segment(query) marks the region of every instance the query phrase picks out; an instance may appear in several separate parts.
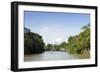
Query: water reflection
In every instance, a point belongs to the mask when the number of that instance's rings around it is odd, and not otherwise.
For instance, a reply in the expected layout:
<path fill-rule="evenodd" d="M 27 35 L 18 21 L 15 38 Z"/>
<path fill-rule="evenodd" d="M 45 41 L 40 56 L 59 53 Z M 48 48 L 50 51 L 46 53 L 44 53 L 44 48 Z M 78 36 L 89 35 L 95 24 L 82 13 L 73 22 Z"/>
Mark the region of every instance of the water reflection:
<path fill-rule="evenodd" d="M 27 62 L 30 61 L 28 62 L 33 61 L 42 61 L 55 60 L 65 60 L 70 59 L 74 59 L 76 58 L 71 55 L 65 52 L 57 51 L 47 51 L 41 54 L 37 54 L 29 55 L 25 55 L 24 60 L 26 62 Z"/>

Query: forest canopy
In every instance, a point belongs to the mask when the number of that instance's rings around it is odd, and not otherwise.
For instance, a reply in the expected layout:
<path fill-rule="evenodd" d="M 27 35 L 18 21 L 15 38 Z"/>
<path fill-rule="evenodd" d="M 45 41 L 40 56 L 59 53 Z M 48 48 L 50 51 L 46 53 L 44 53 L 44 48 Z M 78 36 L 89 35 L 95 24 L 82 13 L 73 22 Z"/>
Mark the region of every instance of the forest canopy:
<path fill-rule="evenodd" d="M 31 32 L 32 31 L 26 28 L 24 28 L 24 54 L 31 54 L 40 53 L 44 52 L 45 48 L 44 50 L 44 45 L 45 45 L 42 38 L 39 34 Z"/>
<path fill-rule="evenodd" d="M 68 42 L 67 45 L 68 43 L 67 47 L 69 52 L 72 53 L 83 53 L 85 51 L 89 51 L 90 49 L 90 25 L 89 24 L 86 26 L 84 26 L 81 28 L 82 30 L 83 31 L 78 34 L 79 35 L 71 36 L 68 38 Z"/>

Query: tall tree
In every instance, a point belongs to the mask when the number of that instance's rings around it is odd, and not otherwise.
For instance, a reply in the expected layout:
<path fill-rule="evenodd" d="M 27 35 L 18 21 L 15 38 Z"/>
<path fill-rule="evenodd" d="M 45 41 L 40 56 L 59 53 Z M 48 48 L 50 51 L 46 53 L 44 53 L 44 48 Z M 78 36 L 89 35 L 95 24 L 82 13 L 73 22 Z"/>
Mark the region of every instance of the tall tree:
<path fill-rule="evenodd" d="M 24 54 L 31 54 L 40 53 L 44 52 L 45 48 L 44 50 L 44 45 L 45 45 L 42 38 L 39 34 L 31 32 L 25 32 L 24 35 Z"/>

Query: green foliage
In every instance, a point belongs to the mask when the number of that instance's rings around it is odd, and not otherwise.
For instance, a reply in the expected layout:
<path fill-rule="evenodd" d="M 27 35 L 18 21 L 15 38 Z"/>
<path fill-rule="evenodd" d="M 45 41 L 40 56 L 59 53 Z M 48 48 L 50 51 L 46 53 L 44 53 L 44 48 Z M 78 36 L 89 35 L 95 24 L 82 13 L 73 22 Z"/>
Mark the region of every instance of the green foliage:
<path fill-rule="evenodd" d="M 51 51 L 53 47 L 53 45 L 51 44 L 47 44 L 46 48 L 44 49 L 47 51 Z"/>
<path fill-rule="evenodd" d="M 53 48 L 55 48 L 52 50 L 57 51 L 61 51 L 61 46 L 56 44 L 55 43 Z"/>
<path fill-rule="evenodd" d="M 62 44 L 47 44 L 46 49 L 48 51 L 65 51 L 66 49 L 66 47 L 67 43 L 65 42 L 60 43 Z"/>
<path fill-rule="evenodd" d="M 83 27 L 82 28 L 82 33 L 81 31 L 78 35 L 74 36 L 70 36 L 68 39 L 68 43 L 67 47 L 69 52 L 72 53 L 78 53 L 76 54 L 81 53 L 82 53 L 86 50 L 90 50 L 90 25 L 88 25 Z"/>
<path fill-rule="evenodd" d="M 24 33 L 24 54 L 29 54 L 40 53 L 44 52 L 45 48 L 44 50 L 44 45 L 45 45 L 43 41 L 41 36 L 39 34 L 31 32 L 26 32 L 28 33 Z"/>

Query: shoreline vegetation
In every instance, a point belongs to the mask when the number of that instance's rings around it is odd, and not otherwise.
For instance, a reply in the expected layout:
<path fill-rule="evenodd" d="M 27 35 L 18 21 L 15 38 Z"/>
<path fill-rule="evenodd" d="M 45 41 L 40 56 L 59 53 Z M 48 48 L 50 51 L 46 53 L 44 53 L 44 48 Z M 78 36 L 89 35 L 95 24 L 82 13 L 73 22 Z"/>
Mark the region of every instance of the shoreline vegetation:
<path fill-rule="evenodd" d="M 90 46 L 90 24 L 89 24 L 85 26 L 84 25 L 81 29 L 83 30 L 78 34 L 73 36 L 71 36 L 68 38 L 68 42 L 66 42 L 67 40 L 61 42 L 63 43 L 57 44 L 50 44 L 50 43 L 46 45 L 43 41 L 42 36 L 36 33 L 32 32 L 31 31 L 31 30 L 25 27 L 24 28 L 24 56 L 36 54 L 41 54 L 45 52 L 46 51 L 60 51 L 69 53 L 69 54 L 74 56 L 80 59 L 86 59 L 90 58 L 90 49 L 91 51 Z"/>

